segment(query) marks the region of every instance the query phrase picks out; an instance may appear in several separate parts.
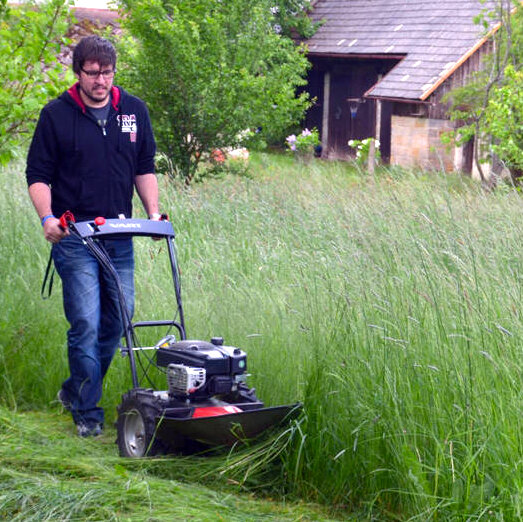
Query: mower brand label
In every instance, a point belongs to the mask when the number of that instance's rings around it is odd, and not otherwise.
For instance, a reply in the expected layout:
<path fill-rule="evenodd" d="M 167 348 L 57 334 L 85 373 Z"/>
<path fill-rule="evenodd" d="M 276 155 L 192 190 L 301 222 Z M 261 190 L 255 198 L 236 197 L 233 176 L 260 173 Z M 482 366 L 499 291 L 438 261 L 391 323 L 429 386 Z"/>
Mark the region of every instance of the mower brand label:
<path fill-rule="evenodd" d="M 117 223 L 115 224 L 111 223 L 108 225 L 112 228 L 141 228 L 141 225 L 137 223 Z"/>

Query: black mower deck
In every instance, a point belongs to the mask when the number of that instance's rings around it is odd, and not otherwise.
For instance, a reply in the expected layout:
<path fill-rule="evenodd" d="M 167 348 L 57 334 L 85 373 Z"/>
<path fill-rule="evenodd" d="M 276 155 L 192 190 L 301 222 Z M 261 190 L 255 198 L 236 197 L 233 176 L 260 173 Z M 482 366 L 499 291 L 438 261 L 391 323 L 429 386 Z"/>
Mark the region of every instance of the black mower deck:
<path fill-rule="evenodd" d="M 178 436 L 210 446 L 231 446 L 238 442 L 255 438 L 268 429 L 279 425 L 296 417 L 301 409 L 300 402 L 290 405 L 262 408 L 215 416 L 192 418 L 180 418 L 178 409 L 166 409 L 163 414 L 157 420 L 157 429 L 156 436 L 161 440 L 169 441 Z M 237 406 L 243 408 L 244 404 Z"/>

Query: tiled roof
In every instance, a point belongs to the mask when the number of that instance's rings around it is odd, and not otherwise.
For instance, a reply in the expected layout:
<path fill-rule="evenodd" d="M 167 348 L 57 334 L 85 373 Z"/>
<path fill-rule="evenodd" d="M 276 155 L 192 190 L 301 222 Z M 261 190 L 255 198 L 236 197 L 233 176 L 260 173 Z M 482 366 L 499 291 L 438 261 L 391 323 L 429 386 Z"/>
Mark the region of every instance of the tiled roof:
<path fill-rule="evenodd" d="M 485 32 L 483 26 L 474 23 L 474 17 L 493 4 L 493 0 L 482 1 L 475 0 L 318 0 L 311 15 L 314 21 L 325 21 L 314 36 L 306 41 L 311 56 L 322 55 L 354 57 L 359 55 L 386 56 L 405 56 L 376 86 L 367 92 L 368 96 L 417 100 L 423 100 L 467 58 L 484 43 Z"/>

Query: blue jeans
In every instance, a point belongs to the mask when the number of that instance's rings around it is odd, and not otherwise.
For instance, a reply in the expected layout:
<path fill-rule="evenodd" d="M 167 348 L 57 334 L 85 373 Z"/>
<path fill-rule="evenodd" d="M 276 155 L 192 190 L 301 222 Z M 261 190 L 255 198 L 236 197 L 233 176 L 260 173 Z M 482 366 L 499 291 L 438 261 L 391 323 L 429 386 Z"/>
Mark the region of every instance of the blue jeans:
<path fill-rule="evenodd" d="M 70 376 L 62 385 L 64 397 L 71 405 L 71 411 L 75 424 L 81 423 L 91 426 L 104 421 L 104 411 L 98 404 L 102 395 L 102 383 L 123 334 L 123 325 L 119 306 L 116 283 L 110 274 L 106 272 L 78 238 L 74 236 L 68 236 L 53 246 L 52 254 L 56 269 L 62 280 L 64 313 L 70 325 L 67 335 Z M 132 239 L 99 239 L 98 244 L 106 250 L 120 278 L 128 311 L 132 318 L 134 303 L 134 260 Z"/>

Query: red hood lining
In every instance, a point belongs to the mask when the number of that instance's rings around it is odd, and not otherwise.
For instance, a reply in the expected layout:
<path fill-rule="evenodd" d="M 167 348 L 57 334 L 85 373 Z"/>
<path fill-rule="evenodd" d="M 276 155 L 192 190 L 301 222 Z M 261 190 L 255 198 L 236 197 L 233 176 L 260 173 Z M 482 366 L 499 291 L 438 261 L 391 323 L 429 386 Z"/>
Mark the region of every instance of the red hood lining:
<path fill-rule="evenodd" d="M 68 89 L 68 93 L 76 104 L 80 107 L 84 114 L 86 110 L 86 106 L 81 97 L 78 90 L 79 86 L 79 81 L 72 86 L 72 87 Z M 115 86 L 111 86 L 111 104 L 114 109 L 118 111 L 121 95 L 120 90 Z"/>

